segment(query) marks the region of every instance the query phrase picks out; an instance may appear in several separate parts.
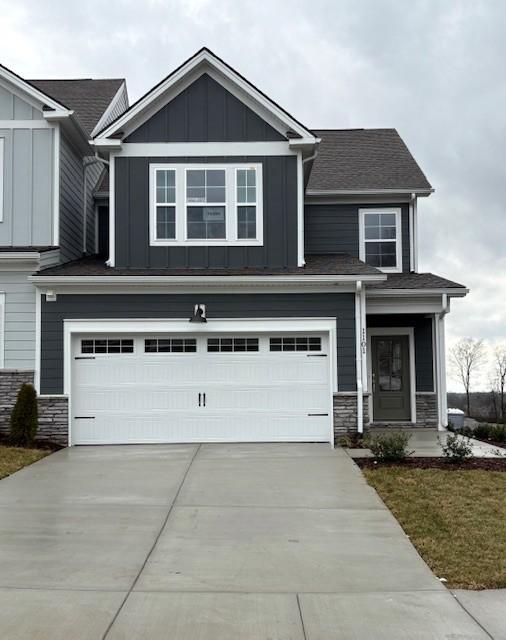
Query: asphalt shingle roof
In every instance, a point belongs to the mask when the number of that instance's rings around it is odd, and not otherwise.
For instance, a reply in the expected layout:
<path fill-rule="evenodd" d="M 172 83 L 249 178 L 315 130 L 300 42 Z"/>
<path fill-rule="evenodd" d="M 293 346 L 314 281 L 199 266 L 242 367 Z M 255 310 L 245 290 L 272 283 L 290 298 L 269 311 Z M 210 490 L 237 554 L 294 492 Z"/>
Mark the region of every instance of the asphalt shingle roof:
<path fill-rule="evenodd" d="M 278 268 L 245 267 L 241 268 L 167 268 L 163 269 L 145 268 L 131 268 L 107 267 L 103 258 L 89 257 L 46 269 L 35 275 L 45 276 L 49 275 L 60 276 L 170 276 L 235 276 L 302 275 L 380 275 L 379 270 L 367 265 L 356 258 L 346 254 L 306 255 L 306 267 Z"/>
<path fill-rule="evenodd" d="M 376 190 L 394 190 L 398 189 L 417 190 L 432 189 L 430 184 L 403 141 L 395 129 L 350 129 L 346 130 L 314 130 L 315 134 L 322 139 L 309 178 L 307 191 Z"/>
<path fill-rule="evenodd" d="M 56 79 L 28 80 L 28 82 L 47 95 L 75 112 L 77 118 L 88 135 L 90 135 L 122 84 L 126 80 L 121 79 Z"/>
<path fill-rule="evenodd" d="M 441 289 L 450 288 L 459 289 L 459 288 L 466 289 L 464 285 L 451 281 L 431 273 L 394 273 L 388 275 L 387 281 L 371 283 L 368 287 L 387 289 Z"/>

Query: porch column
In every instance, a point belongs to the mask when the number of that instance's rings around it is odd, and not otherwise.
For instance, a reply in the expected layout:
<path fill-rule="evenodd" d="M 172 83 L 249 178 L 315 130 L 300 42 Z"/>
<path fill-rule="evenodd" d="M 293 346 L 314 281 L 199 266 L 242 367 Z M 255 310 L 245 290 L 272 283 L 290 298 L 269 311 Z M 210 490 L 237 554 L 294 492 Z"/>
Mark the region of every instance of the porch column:
<path fill-rule="evenodd" d="M 445 331 L 445 313 L 436 313 L 434 316 L 434 336 L 436 364 L 436 384 L 438 415 L 438 428 L 442 430 L 447 427 L 448 422 L 447 417 L 446 377 Z"/>

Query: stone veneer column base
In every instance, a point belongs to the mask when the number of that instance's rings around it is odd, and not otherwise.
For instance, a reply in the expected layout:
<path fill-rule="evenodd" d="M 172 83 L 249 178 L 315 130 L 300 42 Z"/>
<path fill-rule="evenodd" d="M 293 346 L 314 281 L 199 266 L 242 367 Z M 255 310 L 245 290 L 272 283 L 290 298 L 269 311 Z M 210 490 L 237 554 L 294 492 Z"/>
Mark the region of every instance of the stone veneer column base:
<path fill-rule="evenodd" d="M 416 426 L 423 427 L 429 427 L 433 428 L 438 426 L 438 418 L 437 395 L 436 393 L 416 393 Z"/>
<path fill-rule="evenodd" d="M 48 441 L 64 446 L 68 446 L 68 398 L 65 396 L 43 396 L 38 398 L 38 408 L 39 426 L 37 435 L 37 439 Z"/>
<path fill-rule="evenodd" d="M 333 405 L 334 435 L 335 439 L 348 433 L 357 433 L 357 394 L 353 392 L 340 392 L 333 395 Z M 368 428 L 369 418 L 369 406 L 368 402 L 369 394 L 364 394 L 363 399 L 363 413 L 364 431 Z"/>

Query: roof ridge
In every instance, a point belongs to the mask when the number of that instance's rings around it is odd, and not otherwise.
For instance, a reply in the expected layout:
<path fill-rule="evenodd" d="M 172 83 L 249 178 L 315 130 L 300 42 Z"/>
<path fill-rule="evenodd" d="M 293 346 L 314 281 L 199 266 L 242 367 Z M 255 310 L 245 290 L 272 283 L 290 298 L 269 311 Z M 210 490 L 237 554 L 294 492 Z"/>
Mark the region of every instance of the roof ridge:
<path fill-rule="evenodd" d="M 126 78 L 114 77 L 107 77 L 105 78 L 37 78 L 27 79 L 27 82 L 72 82 L 93 81 L 126 81 Z"/>

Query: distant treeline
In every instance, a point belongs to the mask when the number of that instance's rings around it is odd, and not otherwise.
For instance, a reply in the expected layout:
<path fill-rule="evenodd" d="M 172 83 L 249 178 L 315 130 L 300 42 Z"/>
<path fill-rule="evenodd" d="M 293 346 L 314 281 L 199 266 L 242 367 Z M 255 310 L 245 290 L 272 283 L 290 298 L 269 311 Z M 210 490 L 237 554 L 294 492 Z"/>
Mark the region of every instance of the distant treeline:
<path fill-rule="evenodd" d="M 501 415 L 499 394 L 495 392 L 470 392 L 471 416 L 477 420 L 496 423 L 500 421 L 500 415 Z M 450 393 L 447 394 L 448 408 L 458 408 L 466 412 L 466 393 Z"/>

